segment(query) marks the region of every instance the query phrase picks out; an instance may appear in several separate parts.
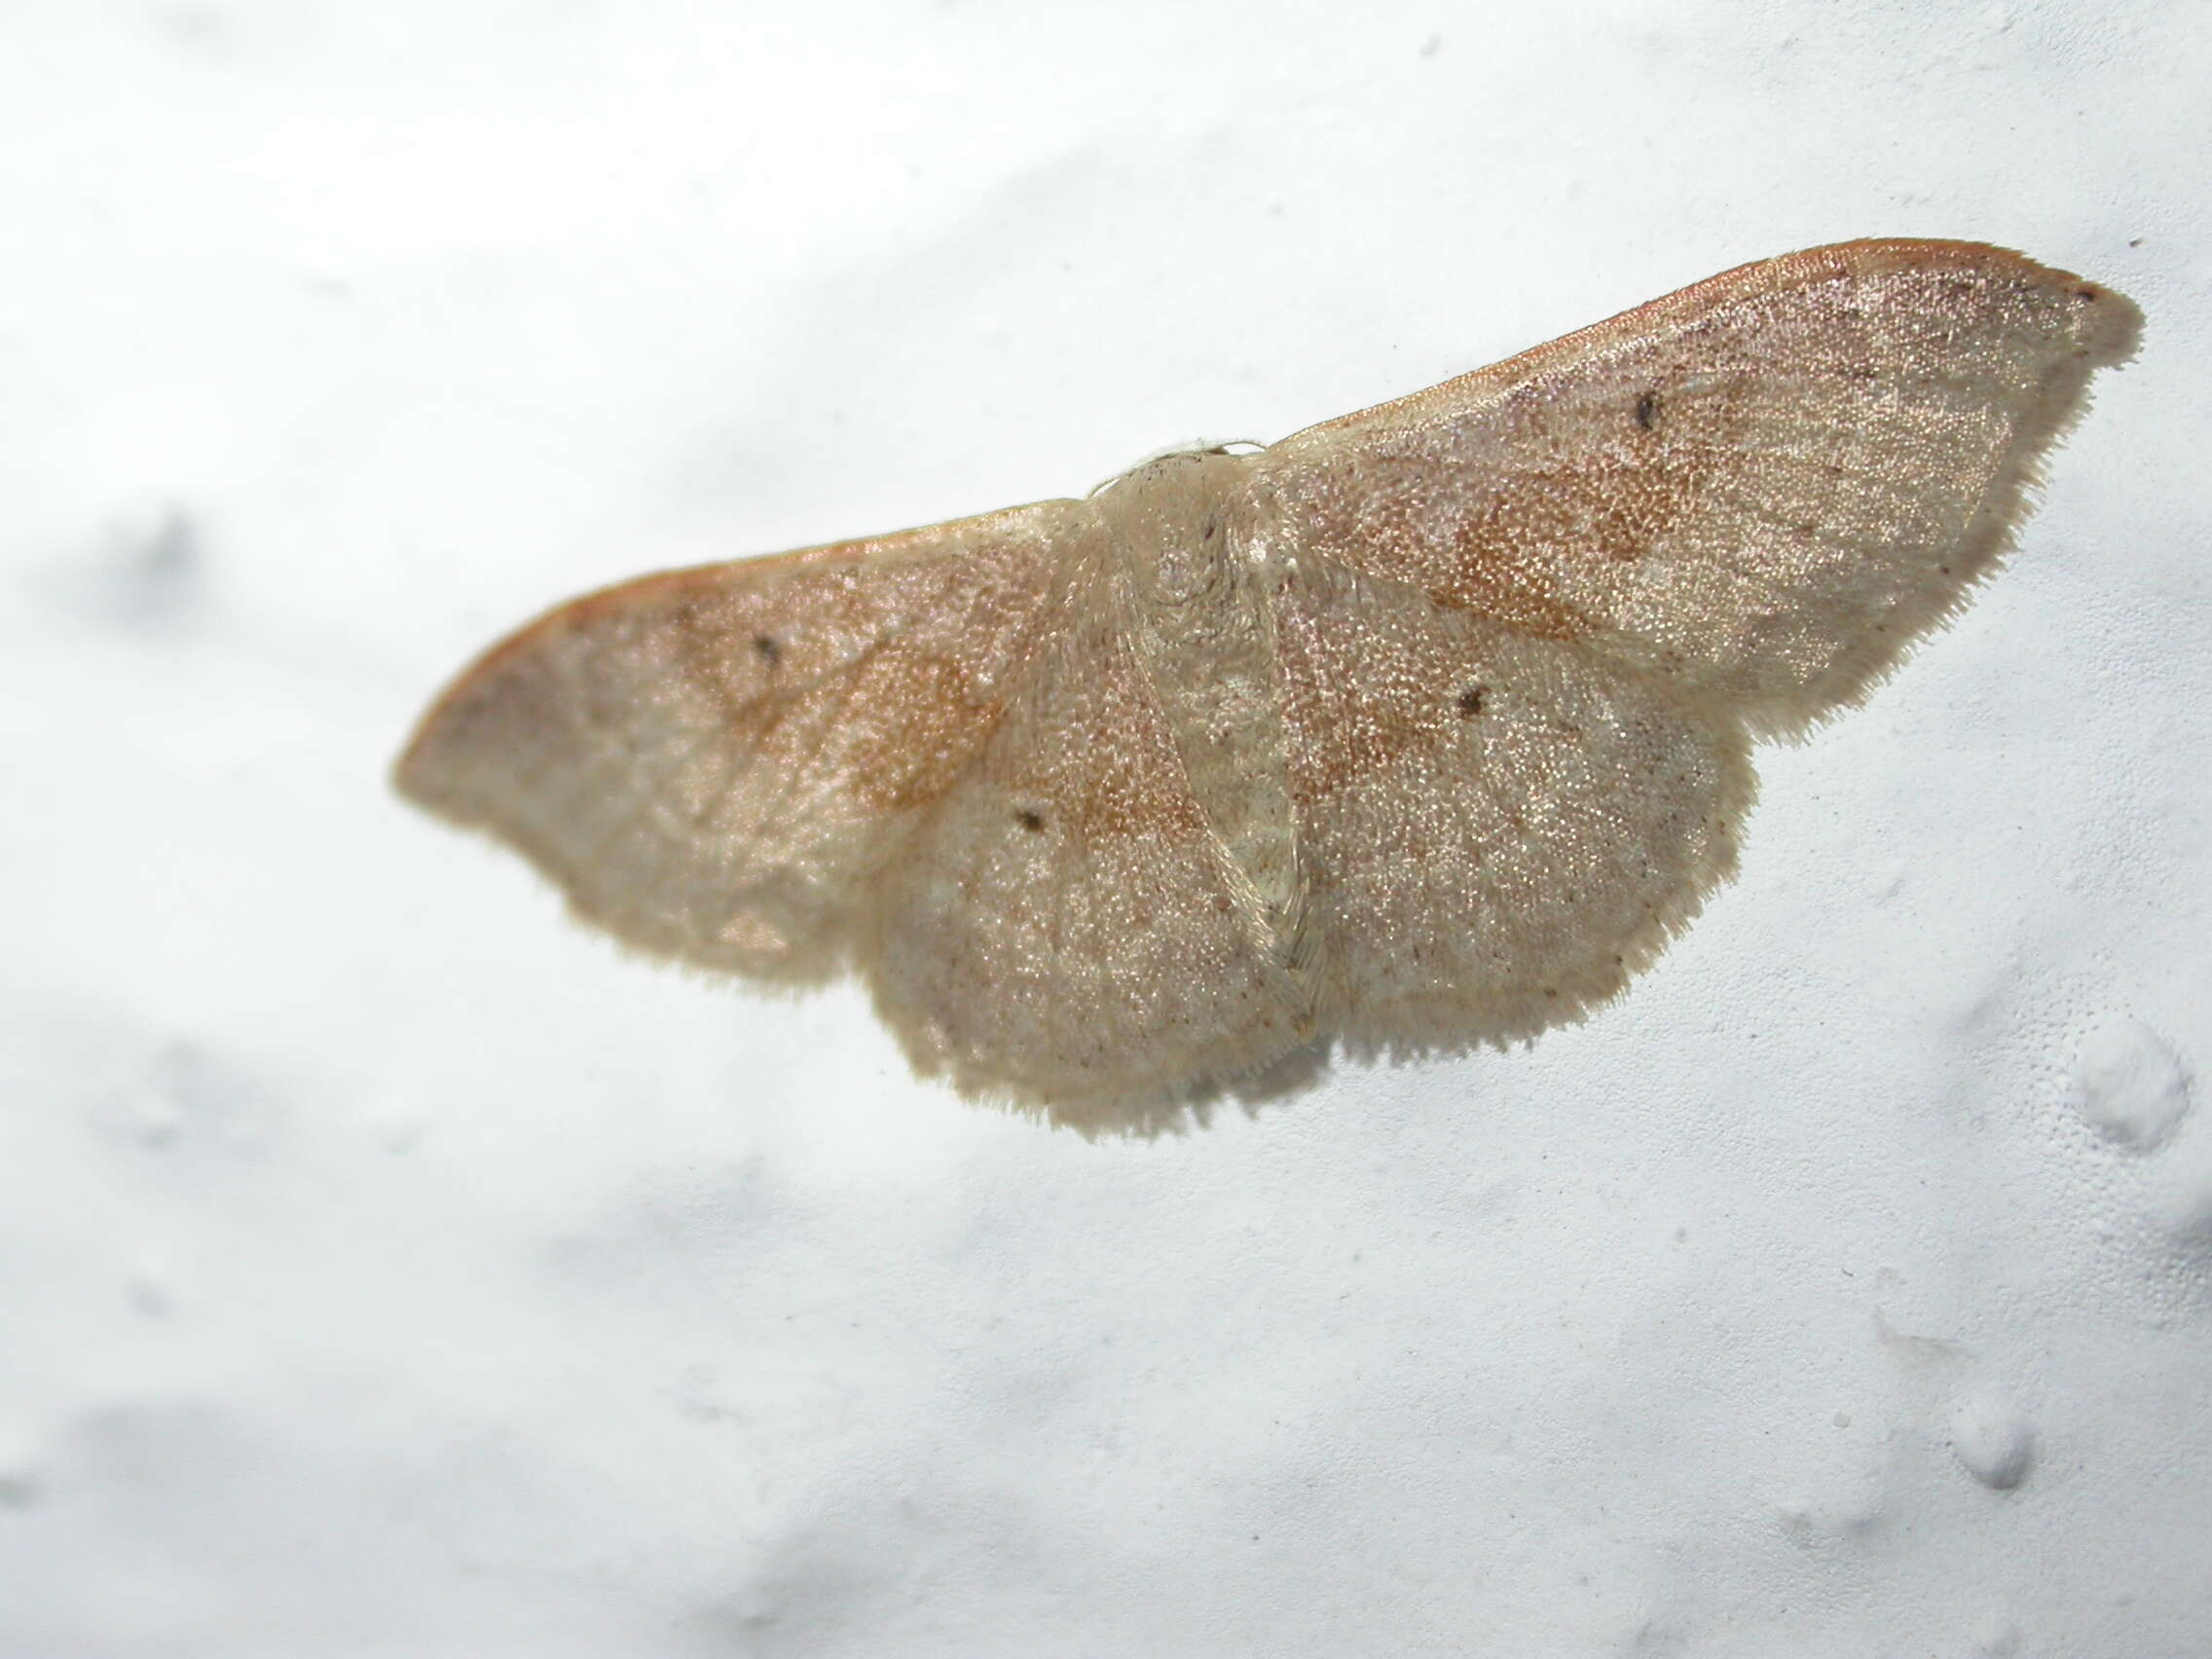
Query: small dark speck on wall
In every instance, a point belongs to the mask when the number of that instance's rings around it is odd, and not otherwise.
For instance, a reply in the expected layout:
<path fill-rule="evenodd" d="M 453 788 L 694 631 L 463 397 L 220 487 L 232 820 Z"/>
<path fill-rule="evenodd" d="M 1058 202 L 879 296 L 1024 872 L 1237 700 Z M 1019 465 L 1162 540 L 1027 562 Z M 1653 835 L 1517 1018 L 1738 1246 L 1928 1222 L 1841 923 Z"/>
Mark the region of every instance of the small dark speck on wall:
<path fill-rule="evenodd" d="M 183 508 L 171 506 L 151 523 L 143 520 L 112 529 L 89 574 L 89 588 L 80 588 L 91 608 L 116 625 L 140 629 L 163 629 L 183 623 L 201 596 L 204 583 L 206 561 L 204 539 L 199 522 Z"/>

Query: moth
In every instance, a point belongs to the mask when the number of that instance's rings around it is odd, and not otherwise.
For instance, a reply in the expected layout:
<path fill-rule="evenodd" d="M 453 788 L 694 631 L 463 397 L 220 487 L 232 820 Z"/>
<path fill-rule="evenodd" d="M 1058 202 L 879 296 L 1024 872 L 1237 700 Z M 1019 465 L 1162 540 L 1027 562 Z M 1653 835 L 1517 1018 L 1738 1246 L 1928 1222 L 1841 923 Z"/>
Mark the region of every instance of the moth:
<path fill-rule="evenodd" d="M 2133 353 L 2140 314 L 2115 291 L 1986 244 L 1862 240 L 1744 266 L 1508 360 L 1247 453 L 1173 452 L 1091 493 L 887 535 L 646 576 L 566 603 L 489 649 L 429 709 L 395 770 L 406 798 L 515 848 L 563 889 L 574 912 L 640 952 L 775 985 L 859 973 L 918 1073 L 1087 1128 L 1153 1126 L 1175 1102 L 1332 1040 L 1351 1053 L 1400 1055 L 1509 1043 L 1585 1014 L 1650 963 L 1734 867 L 1756 740 L 1791 736 L 1859 700 L 1994 570 L 2030 507 L 2043 458 L 2080 414 L 2092 373 Z"/>

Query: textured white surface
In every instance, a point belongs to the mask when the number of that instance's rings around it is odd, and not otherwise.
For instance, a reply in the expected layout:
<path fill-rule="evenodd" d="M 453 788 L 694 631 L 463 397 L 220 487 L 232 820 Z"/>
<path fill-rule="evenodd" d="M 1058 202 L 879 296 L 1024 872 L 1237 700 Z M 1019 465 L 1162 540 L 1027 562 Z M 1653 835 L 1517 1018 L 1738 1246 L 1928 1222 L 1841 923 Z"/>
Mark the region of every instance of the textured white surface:
<path fill-rule="evenodd" d="M 2212 992 L 2208 426 L 2212 18 L 2195 6 L 1555 7 L 1148 8 L 276 4 L 19 8 L 0 25 L 0 178 L 14 233 L 0 274 L 0 1653 L 49 1656 L 1492 1653 L 2193 1655 L 2212 1614 L 2212 1125 L 2196 1091 Z M 557 596 L 644 569 L 892 528 L 1081 488 L 1169 440 L 1271 436 L 1493 359 L 1744 259 L 1866 233 L 1981 238 L 2118 284 L 2148 313 L 2143 360 L 2105 383 L 2009 573 L 1869 704 L 1797 750 L 1767 750 L 1742 877 L 1626 1001 L 1525 1052 L 1330 1075 L 1295 1100 L 1160 1144 L 1087 1144 L 914 1086 L 852 992 L 769 1004 L 620 960 L 515 863 L 402 811 L 382 773 L 420 700 L 469 648 Z"/>

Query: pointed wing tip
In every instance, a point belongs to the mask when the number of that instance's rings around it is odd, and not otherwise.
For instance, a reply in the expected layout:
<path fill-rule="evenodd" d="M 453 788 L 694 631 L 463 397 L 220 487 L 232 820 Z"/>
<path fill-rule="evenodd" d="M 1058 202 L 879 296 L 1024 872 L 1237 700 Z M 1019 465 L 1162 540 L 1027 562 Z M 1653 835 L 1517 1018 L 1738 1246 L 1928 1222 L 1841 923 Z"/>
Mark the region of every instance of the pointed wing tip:
<path fill-rule="evenodd" d="M 2002 270 L 2046 289 L 2063 292 L 2082 306 L 2081 352 L 2095 367 L 2114 366 L 2131 359 L 2139 347 L 2143 320 L 2141 309 L 2121 291 L 2061 268 L 2048 266 L 2016 249 L 1977 241 L 1940 239 L 1868 238 L 1815 247 L 1772 261 L 1761 261 L 1738 269 L 1747 273 L 1767 265 L 1824 268 L 1839 264 L 1863 275 L 1880 270 L 1965 268 L 1985 271 Z"/>
<path fill-rule="evenodd" d="M 466 779 L 474 764 L 470 750 L 482 751 L 488 736 L 482 728 L 485 706 L 498 681 L 570 627 L 592 618 L 631 591 L 667 580 L 664 573 L 567 600 L 498 639 L 441 686 L 413 727 L 387 774 L 391 788 L 403 800 L 444 821 L 465 829 L 487 829 L 486 817 L 467 808 Z"/>
<path fill-rule="evenodd" d="M 503 719 L 497 690 L 501 670 L 512 663 L 517 635 L 499 643 L 442 687 L 417 721 L 386 772 L 388 786 L 402 801 L 450 827 L 486 835 L 536 861 L 537 855 L 525 845 L 511 812 L 504 809 L 498 782 L 513 771 L 512 747 L 528 725 L 528 709 L 508 709 Z"/>
<path fill-rule="evenodd" d="M 417 721 L 387 769 L 387 782 L 394 793 L 412 806 L 449 822 L 463 822 L 456 813 L 450 740 L 453 729 L 451 717 L 457 701 L 477 676 L 473 667 L 446 684 Z"/>
<path fill-rule="evenodd" d="M 2083 332 L 2082 353 L 2092 369 L 2120 366 L 2134 359 L 2140 349 L 2145 318 L 2140 309 L 2129 297 L 2106 285 L 2076 278 L 2076 297 L 2083 302 L 2087 313 L 2087 325 Z"/>
<path fill-rule="evenodd" d="M 386 779 L 393 793 L 414 808 L 449 822 L 453 816 L 439 786 L 439 768 L 436 762 L 436 745 L 431 717 L 426 715 L 389 765 Z"/>

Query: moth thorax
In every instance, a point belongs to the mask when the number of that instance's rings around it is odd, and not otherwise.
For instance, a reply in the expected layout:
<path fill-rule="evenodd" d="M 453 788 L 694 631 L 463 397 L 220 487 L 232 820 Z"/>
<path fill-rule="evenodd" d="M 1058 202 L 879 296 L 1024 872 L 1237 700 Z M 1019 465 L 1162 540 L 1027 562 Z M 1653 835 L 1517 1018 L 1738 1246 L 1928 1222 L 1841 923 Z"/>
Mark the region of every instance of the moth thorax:
<path fill-rule="evenodd" d="M 1153 461 L 1127 474 L 1098 498 L 1103 518 L 1130 572 L 1156 602 L 1171 606 L 1198 603 L 1235 579 L 1235 568 L 1245 544 L 1248 514 L 1244 509 L 1248 469 L 1243 458 L 1212 452 L 1181 452 Z"/>

